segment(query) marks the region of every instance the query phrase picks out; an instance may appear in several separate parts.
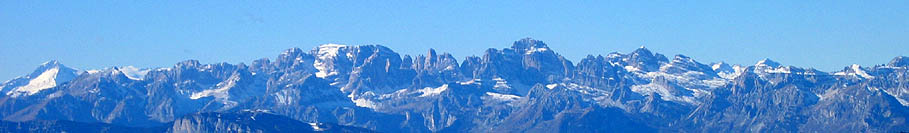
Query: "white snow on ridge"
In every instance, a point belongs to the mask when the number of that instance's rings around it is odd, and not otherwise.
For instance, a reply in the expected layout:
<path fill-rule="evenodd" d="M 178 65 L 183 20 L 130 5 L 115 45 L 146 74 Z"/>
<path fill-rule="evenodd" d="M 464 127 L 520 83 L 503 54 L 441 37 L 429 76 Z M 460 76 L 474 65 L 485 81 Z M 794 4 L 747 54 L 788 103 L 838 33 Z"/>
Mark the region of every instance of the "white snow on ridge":
<path fill-rule="evenodd" d="M 872 76 L 862 69 L 861 70 L 861 66 L 857 64 L 854 64 L 850 66 L 850 70 L 851 68 L 852 72 L 843 71 L 834 73 L 833 75 L 844 76 L 854 76 L 861 77 L 867 79 L 875 78 L 876 77 Z"/>
<path fill-rule="evenodd" d="M 228 100 L 230 97 L 229 90 L 235 86 L 237 81 L 239 80 L 239 76 L 235 75 L 234 75 L 227 80 L 217 84 L 212 88 L 216 87 L 218 88 L 213 89 L 209 89 L 198 92 L 194 92 L 189 98 L 194 100 L 199 99 L 205 97 L 213 97 L 218 101 L 222 102 L 225 106 L 224 108 L 230 108 L 238 104 L 237 102 Z"/>
<path fill-rule="evenodd" d="M 537 52 L 542 52 L 550 50 L 547 48 L 540 48 L 532 47 L 526 51 L 525 54 L 531 54 Z"/>
<path fill-rule="evenodd" d="M 56 78 L 59 72 L 59 68 L 53 68 L 44 72 L 38 76 L 30 80 L 29 83 L 24 86 L 17 87 L 8 92 L 7 95 L 10 95 L 11 97 L 15 97 L 32 95 L 46 89 L 54 87 L 57 85 Z"/>
<path fill-rule="evenodd" d="M 741 66 L 737 65 L 733 65 L 735 66 L 732 66 L 734 72 L 733 73 L 729 73 L 723 72 L 718 73 L 718 76 L 725 79 L 733 79 L 741 75 L 745 70 L 745 68 Z"/>
<path fill-rule="evenodd" d="M 853 64 L 851 67 L 854 72 L 855 70 L 855 74 L 860 76 L 864 78 L 873 78 L 875 77 L 868 74 L 863 70 L 861 69 L 860 65 L 856 64 Z"/>
<path fill-rule="evenodd" d="M 622 57 L 622 54 L 618 53 L 611 53 L 606 56 L 608 58 L 617 58 Z"/>
<path fill-rule="evenodd" d="M 909 93 L 909 90 L 904 89 L 900 89 L 903 91 L 899 92 L 892 92 L 887 90 L 889 89 L 883 89 L 885 93 L 886 93 L 894 97 L 898 102 L 904 106 L 909 106 L 909 100 L 906 100 L 902 98 L 903 94 L 905 94 Z"/>
<path fill-rule="evenodd" d="M 329 56 L 332 57 L 337 56 L 339 49 L 346 47 L 347 47 L 346 45 L 336 44 L 323 44 L 318 47 L 318 53 L 319 57 L 325 56 Z"/>
<path fill-rule="evenodd" d="M 126 66 L 118 68 L 118 70 L 130 79 L 135 80 L 143 80 L 145 76 L 151 69 L 140 69 L 133 66 Z"/>
<path fill-rule="evenodd" d="M 423 93 L 418 97 L 424 97 L 437 95 L 444 91 L 448 89 L 448 84 L 444 84 L 444 85 L 435 88 L 427 87 L 423 89 L 417 90 L 421 92 Z"/>
<path fill-rule="evenodd" d="M 487 95 L 494 99 L 504 101 L 512 101 L 516 100 L 521 97 L 515 95 L 503 94 L 491 92 L 486 92 L 486 96 Z"/>
<path fill-rule="evenodd" d="M 683 102 L 693 104 L 698 104 L 700 103 L 694 99 L 696 98 L 689 96 L 677 96 L 671 93 L 669 89 L 663 86 L 656 84 L 650 83 L 652 84 L 639 85 L 635 85 L 630 88 L 634 92 L 645 95 L 653 95 L 654 93 L 659 94 L 662 100 Z"/>
<path fill-rule="evenodd" d="M 726 79 L 733 79 L 737 77 L 743 73 L 745 69 L 741 66 L 736 64 L 737 65 L 730 65 L 723 62 L 719 62 L 721 63 L 716 63 L 711 66 L 711 69 L 715 71 L 719 77 Z"/>
<path fill-rule="evenodd" d="M 364 92 L 359 95 L 356 95 L 353 93 L 348 94 L 347 96 L 355 105 L 355 106 L 373 109 L 377 109 L 379 107 L 377 103 L 369 99 L 368 98 L 375 95 L 376 94 L 371 91 L 366 91 L 368 92 Z"/>
<path fill-rule="evenodd" d="M 86 70 L 85 72 L 89 74 L 95 74 L 101 71 L 102 70 Z"/>
<path fill-rule="evenodd" d="M 780 73 L 787 74 L 791 73 L 790 69 L 792 68 L 788 66 L 783 66 L 777 62 L 768 59 L 764 59 L 755 64 L 754 73 Z"/>
<path fill-rule="evenodd" d="M 764 72 L 771 73 L 784 73 L 786 74 L 791 73 L 790 68 L 788 67 L 780 67 L 776 68 L 773 68 L 765 69 Z"/>
<path fill-rule="evenodd" d="M 723 64 L 722 62 L 720 63 L 718 63 L 711 66 L 712 70 L 719 70 Z"/>

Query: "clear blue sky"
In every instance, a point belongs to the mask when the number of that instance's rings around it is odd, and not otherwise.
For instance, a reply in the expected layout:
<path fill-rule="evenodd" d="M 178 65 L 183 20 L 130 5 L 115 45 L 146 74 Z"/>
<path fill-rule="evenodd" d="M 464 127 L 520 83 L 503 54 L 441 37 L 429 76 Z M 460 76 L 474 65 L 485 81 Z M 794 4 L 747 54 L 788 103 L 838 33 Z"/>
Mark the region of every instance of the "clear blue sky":
<path fill-rule="evenodd" d="M 457 2 L 417 1 L 388 2 L 384 1 L 319 2 L 313 1 L 295 1 L 291 3 L 250 1 L 225 3 L 221 1 L 93 1 L 54 1 L 0 0 L 0 81 L 29 73 L 40 63 L 54 59 L 69 66 L 81 69 L 98 69 L 113 66 L 166 67 L 183 60 L 196 59 L 206 63 L 226 62 L 233 63 L 249 62 L 259 58 L 275 58 L 282 50 L 293 47 L 309 49 L 323 43 L 336 43 L 352 45 L 379 44 L 387 46 L 403 54 L 423 54 L 430 48 L 454 54 L 460 60 L 469 55 L 480 55 L 486 48 L 508 48 L 513 41 L 526 37 L 531 37 L 546 42 L 554 50 L 576 62 L 587 54 L 606 54 L 614 51 L 627 53 L 642 45 L 668 56 L 684 54 L 704 63 L 723 61 L 738 64 L 752 64 L 764 58 L 770 58 L 787 65 L 816 68 L 827 71 L 839 70 L 850 64 L 873 65 L 886 63 L 895 56 L 909 55 L 909 0 L 880 1 L 826 1 L 816 2 L 794 1 L 665 1 L 641 3 L 635 2 L 573 2 L 569 3 L 506 1 L 461 1 Z"/>

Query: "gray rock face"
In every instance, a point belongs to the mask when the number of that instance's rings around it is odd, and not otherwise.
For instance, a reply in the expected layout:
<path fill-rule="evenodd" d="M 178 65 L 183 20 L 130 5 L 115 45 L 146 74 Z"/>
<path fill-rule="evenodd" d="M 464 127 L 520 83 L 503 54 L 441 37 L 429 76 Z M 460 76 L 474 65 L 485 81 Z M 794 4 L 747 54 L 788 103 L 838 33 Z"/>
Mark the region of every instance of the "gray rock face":
<path fill-rule="evenodd" d="M 288 49 L 272 60 L 266 58 L 253 61 L 249 64 L 202 64 L 194 60 L 180 62 L 171 67 L 148 69 L 125 67 L 80 71 L 52 62 L 44 64 L 31 74 L 5 82 L 1 85 L 0 116 L 5 121 L 3 131 L 116 131 L 127 130 L 186 132 L 285 132 L 332 131 L 349 132 L 550 132 L 887 132 L 909 131 L 909 83 L 906 57 L 897 57 L 886 65 L 870 66 L 851 65 L 839 71 L 829 72 L 791 66 L 765 59 L 753 65 L 738 65 L 722 63 L 704 64 L 684 55 L 676 55 L 671 59 L 642 47 L 627 54 L 590 55 L 575 64 L 556 53 L 541 41 L 526 38 L 516 41 L 508 48 L 487 50 L 482 56 L 469 56 L 460 62 L 450 55 L 430 49 L 425 55 L 400 55 L 389 48 L 377 45 L 349 46 L 333 44 L 322 45 L 308 52 L 298 48 Z M 71 126 L 86 126 L 95 128 L 74 130 Z"/>

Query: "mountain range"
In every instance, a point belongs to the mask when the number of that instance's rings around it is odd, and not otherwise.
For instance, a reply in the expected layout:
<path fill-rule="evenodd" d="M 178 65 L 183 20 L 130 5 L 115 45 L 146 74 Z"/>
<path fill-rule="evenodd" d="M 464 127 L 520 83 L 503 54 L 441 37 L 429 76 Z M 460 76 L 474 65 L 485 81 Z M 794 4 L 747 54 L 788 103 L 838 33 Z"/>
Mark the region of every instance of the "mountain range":
<path fill-rule="evenodd" d="M 514 42 L 511 47 L 486 50 L 482 56 L 470 56 L 459 61 L 451 55 L 430 49 L 425 55 L 401 55 L 390 48 L 378 45 L 351 46 L 327 43 L 309 51 L 298 48 L 287 49 L 275 59 L 263 58 L 247 64 L 202 64 L 195 60 L 181 61 L 170 67 L 155 68 L 113 67 L 96 70 L 80 70 L 52 61 L 42 64 L 32 73 L 0 83 L 0 131 L 19 132 L 111 132 L 134 131 L 159 132 L 722 132 L 890 132 L 909 131 L 907 120 L 909 113 L 909 58 L 900 56 L 885 64 L 870 66 L 851 65 L 832 72 L 786 65 L 767 59 L 752 65 L 739 65 L 720 62 L 705 64 L 683 55 L 668 57 L 642 47 L 626 54 L 615 52 L 604 55 L 589 55 L 576 63 L 564 58 L 541 41 L 526 38 Z"/>

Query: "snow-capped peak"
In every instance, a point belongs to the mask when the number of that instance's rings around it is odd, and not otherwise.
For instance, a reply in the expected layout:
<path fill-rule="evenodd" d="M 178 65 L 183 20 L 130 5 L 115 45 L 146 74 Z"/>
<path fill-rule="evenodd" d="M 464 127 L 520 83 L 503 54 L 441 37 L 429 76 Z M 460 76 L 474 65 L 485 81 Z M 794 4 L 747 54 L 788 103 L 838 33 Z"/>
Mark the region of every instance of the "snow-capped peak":
<path fill-rule="evenodd" d="M 757 66 L 766 66 L 775 68 L 781 66 L 781 64 L 772 60 L 768 59 L 764 59 L 759 61 L 758 60 L 757 64 L 754 65 Z"/>
<path fill-rule="evenodd" d="M 115 70 L 116 71 L 118 71 L 123 74 L 130 79 L 135 80 L 143 80 L 145 76 L 151 69 L 142 69 L 132 66 L 123 66 L 125 67 L 120 67 Z"/>
<path fill-rule="evenodd" d="M 44 90 L 55 87 L 60 84 L 67 82 L 75 78 L 80 72 L 74 69 L 66 67 L 55 60 L 52 60 L 44 63 L 40 66 L 31 74 L 21 78 L 24 78 L 29 81 L 25 84 L 19 85 L 14 85 L 12 89 L 5 94 L 10 96 L 15 97 L 32 95 Z"/>
<path fill-rule="evenodd" d="M 848 75 L 860 77 L 867 79 L 875 78 L 876 77 L 872 76 L 862 69 L 860 65 L 856 64 L 852 64 L 847 70 L 840 72 L 834 73 L 834 75 L 839 75 L 843 76 Z"/>
<path fill-rule="evenodd" d="M 56 66 L 61 64 L 56 60 L 49 60 L 51 61 L 47 61 L 41 64 L 41 66 Z"/>
<path fill-rule="evenodd" d="M 719 72 L 721 70 L 727 70 L 731 69 L 731 66 L 730 66 L 724 62 L 720 62 L 718 63 L 714 63 L 711 67 L 714 71 L 718 71 Z"/>
<path fill-rule="evenodd" d="M 903 56 L 898 56 L 891 60 L 887 65 L 893 67 L 909 67 L 909 57 Z"/>
<path fill-rule="evenodd" d="M 36 77 L 30 80 L 28 84 L 24 86 L 18 87 L 7 93 L 7 95 L 11 95 L 11 97 L 16 97 L 26 95 L 31 95 L 36 93 L 42 90 L 54 87 L 57 85 L 56 77 L 59 71 L 58 67 L 48 70 Z"/>
<path fill-rule="evenodd" d="M 739 76 L 743 71 L 744 73 L 744 68 L 739 65 L 730 65 L 724 62 L 720 62 L 712 65 L 711 67 L 717 74 L 719 76 L 726 79 L 734 79 L 734 78 Z"/>
<path fill-rule="evenodd" d="M 857 64 L 853 64 L 851 67 L 852 69 L 855 73 L 855 74 L 864 78 L 874 78 L 874 76 L 872 76 L 864 71 L 861 67 L 861 66 Z"/>
<path fill-rule="evenodd" d="M 333 75 L 337 74 L 337 72 L 334 72 L 331 67 L 326 61 L 333 59 L 337 57 L 340 50 L 349 46 L 338 44 L 323 44 L 318 47 L 315 52 L 318 59 L 312 65 L 319 71 L 314 74 L 318 77 L 322 78 Z M 352 54 L 348 53 L 346 58 L 352 58 Z"/>
<path fill-rule="evenodd" d="M 423 89 L 417 90 L 423 93 L 418 97 L 424 97 L 437 95 L 443 92 L 448 89 L 448 84 L 443 84 L 442 86 L 434 88 L 428 87 L 427 87 Z"/>
<path fill-rule="evenodd" d="M 754 65 L 754 69 L 753 72 L 756 73 L 778 73 L 787 74 L 792 73 L 791 71 L 792 67 L 790 66 L 783 67 L 780 63 L 773 61 L 769 59 L 763 59 Z"/>
<path fill-rule="evenodd" d="M 672 61 L 672 62 L 681 63 L 695 63 L 697 62 L 693 59 L 689 57 L 682 55 L 676 55 Z"/>
<path fill-rule="evenodd" d="M 628 54 L 632 56 L 645 57 L 653 57 L 658 55 L 654 54 L 648 49 L 644 47 L 641 47 Z"/>

